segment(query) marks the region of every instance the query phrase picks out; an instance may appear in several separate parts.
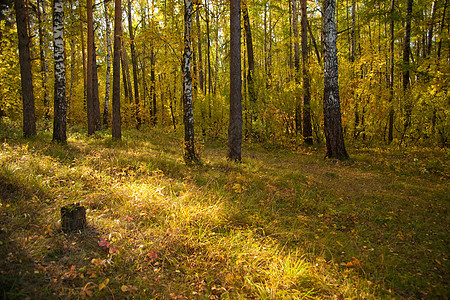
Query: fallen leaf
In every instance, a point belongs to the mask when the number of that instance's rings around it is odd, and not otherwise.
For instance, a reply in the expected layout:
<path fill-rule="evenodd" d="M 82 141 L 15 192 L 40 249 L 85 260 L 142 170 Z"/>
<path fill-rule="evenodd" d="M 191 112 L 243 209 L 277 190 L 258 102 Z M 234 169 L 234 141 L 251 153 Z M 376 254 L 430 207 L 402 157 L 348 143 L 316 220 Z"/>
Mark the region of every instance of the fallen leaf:
<path fill-rule="evenodd" d="M 109 279 L 108 278 L 106 279 L 101 283 L 99 285 L 99 291 L 100 291 L 104 288 L 105 288 L 108 283 L 109 283 Z"/>

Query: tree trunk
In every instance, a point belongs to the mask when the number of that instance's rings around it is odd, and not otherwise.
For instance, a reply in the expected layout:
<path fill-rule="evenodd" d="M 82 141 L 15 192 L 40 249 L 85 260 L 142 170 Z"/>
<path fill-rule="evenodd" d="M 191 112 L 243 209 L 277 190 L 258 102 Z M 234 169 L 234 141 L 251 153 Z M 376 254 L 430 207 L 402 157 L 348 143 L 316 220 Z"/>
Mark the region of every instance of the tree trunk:
<path fill-rule="evenodd" d="M 44 116 L 45 124 L 46 128 L 50 119 L 49 97 L 48 86 L 48 66 L 46 54 L 46 48 L 44 42 L 47 38 L 43 25 L 42 19 L 46 19 L 47 15 L 45 5 L 45 1 L 39 0 L 37 2 L 38 21 L 39 27 L 38 31 L 39 37 L 39 46 L 41 74 L 41 79 L 42 81 L 41 86 L 43 93 Z M 42 9 L 42 15 L 41 12 L 41 7 Z M 41 4 L 42 2 L 42 8 Z"/>
<path fill-rule="evenodd" d="M 407 5 L 405 23 L 405 31 L 403 49 L 403 90 L 405 105 L 405 110 L 404 129 L 400 143 L 401 144 L 406 133 L 406 131 L 410 124 L 411 120 L 412 107 L 412 103 L 411 96 L 409 92 L 410 81 L 409 64 L 410 59 L 411 55 L 410 43 L 411 31 L 411 22 L 412 8 L 413 0 L 407 0 Z"/>
<path fill-rule="evenodd" d="M 325 0 L 323 8 L 323 33 L 324 55 L 324 101 L 323 105 L 324 115 L 324 127 L 327 149 L 326 157 L 341 159 L 347 159 L 348 155 L 345 148 L 342 128 L 339 93 L 338 78 L 338 70 L 337 49 L 336 44 L 337 34 L 335 22 L 335 0 Z"/>
<path fill-rule="evenodd" d="M 93 13 L 92 0 L 87 0 L 87 56 L 87 82 L 86 86 L 87 90 L 87 96 L 86 100 L 87 104 L 88 133 L 89 136 L 95 133 L 96 127 L 95 113 L 94 100 L 93 75 L 94 55 L 94 41 L 93 18 Z"/>
<path fill-rule="evenodd" d="M 134 83 L 135 109 L 136 125 L 139 130 L 141 123 L 140 111 L 139 102 L 138 78 L 137 62 L 135 50 L 135 45 L 133 29 L 132 25 L 131 8 L 131 0 L 128 0 L 128 18 L 130 38 L 131 57 L 132 61 L 133 77 Z"/>
<path fill-rule="evenodd" d="M 66 134 L 66 115 L 67 109 L 66 105 L 65 76 L 64 47 L 64 42 L 63 38 L 64 32 L 64 11 L 63 0 L 54 0 L 53 15 L 53 20 L 54 66 L 55 81 L 54 90 L 54 117 L 53 136 L 53 140 L 59 142 L 66 143 L 67 139 Z"/>
<path fill-rule="evenodd" d="M 300 0 L 301 8 L 301 34 L 302 56 L 302 64 L 303 86 L 303 135 L 305 143 L 311 146 L 313 142 L 312 135 L 311 112 L 310 102 L 311 100 L 310 87 L 309 67 L 308 56 L 308 50 L 307 27 L 307 0 Z"/>
<path fill-rule="evenodd" d="M 122 64 L 124 80 L 124 86 L 126 83 L 126 87 L 128 91 L 125 96 L 127 97 L 128 96 L 129 103 L 132 104 L 133 102 L 133 98 L 131 80 L 130 72 L 128 62 L 128 58 L 125 46 L 125 43 L 123 39 L 121 40 L 122 44 L 122 48 L 121 52 L 122 56 Z M 123 27 L 121 30 L 122 30 L 123 33 Z"/>
<path fill-rule="evenodd" d="M 23 131 L 24 137 L 29 137 L 37 135 L 36 134 L 35 103 L 34 102 L 33 88 L 31 68 L 30 47 L 30 40 L 27 29 L 27 12 L 23 0 L 15 0 L 16 19 L 18 38 L 19 59 L 21 78 L 23 109 Z"/>
<path fill-rule="evenodd" d="M 242 86 L 241 73 L 241 61 L 240 40 L 241 26 L 240 21 L 241 17 L 240 8 L 240 0 L 230 0 L 230 110 L 228 134 L 228 159 L 235 161 L 241 161 L 242 128 L 242 97 L 241 90 Z"/>
<path fill-rule="evenodd" d="M 201 33 L 200 19 L 199 14 L 199 9 L 197 9 L 196 12 L 196 19 L 197 29 L 198 35 L 197 33 L 198 42 L 197 40 L 198 50 L 198 60 L 199 78 L 199 82 L 200 88 L 203 92 L 204 88 L 204 80 L 203 71 L 202 52 Z"/>
<path fill-rule="evenodd" d="M 317 44 L 315 38 L 313 34 L 310 26 L 308 20 L 307 21 L 307 25 L 310 36 L 314 47 L 315 52 L 317 59 L 317 60 L 320 66 L 322 64 L 319 50 L 318 49 Z"/>
<path fill-rule="evenodd" d="M 87 76 L 86 55 L 86 50 L 84 36 L 84 30 L 82 12 L 82 7 L 80 3 L 79 4 L 79 16 L 80 20 L 81 40 L 82 55 L 83 73 L 83 103 L 84 109 L 87 109 Z"/>
<path fill-rule="evenodd" d="M 292 21 L 294 40 L 294 67 L 295 69 L 294 74 L 296 84 L 300 85 L 300 55 L 298 23 L 297 2 L 296 0 L 292 0 Z M 302 107 L 301 106 L 301 100 L 299 92 L 295 92 L 295 117 L 296 131 L 297 135 L 302 135 L 302 120 L 301 116 L 302 112 L 301 111 Z"/>
<path fill-rule="evenodd" d="M 205 8 L 206 8 L 205 12 L 206 20 L 207 40 L 207 54 L 208 74 L 208 94 L 211 94 L 212 86 L 212 73 L 210 55 L 210 50 L 211 46 L 210 37 L 209 10 L 209 6 L 208 1 L 210 0 L 205 0 Z M 209 115 L 211 118 L 211 110 L 210 108 L 209 111 Z M 211 108 L 210 105 L 208 106 Z"/>
<path fill-rule="evenodd" d="M 393 102 L 394 94 L 394 39 L 394 16 L 395 4 L 395 0 L 391 0 L 390 15 L 390 66 L 389 89 L 390 93 L 389 98 L 389 103 L 390 109 L 389 113 L 388 134 L 388 143 L 390 144 L 393 140 L 393 134 L 394 112 Z"/>
<path fill-rule="evenodd" d="M 110 84 L 111 62 L 111 44 L 110 29 L 110 25 L 108 11 L 108 4 L 105 0 L 104 4 L 105 16 L 106 37 L 107 49 L 107 53 L 106 60 L 107 64 L 105 84 L 105 95 L 103 115 L 103 127 L 108 128 L 109 105 L 110 89 Z"/>
<path fill-rule="evenodd" d="M 122 13 L 121 0 L 115 0 L 115 6 L 114 33 L 113 74 L 113 87 L 112 110 L 112 138 L 121 140 L 121 124 L 120 101 L 120 61 L 121 53 L 120 55 L 121 46 L 122 24 L 121 26 L 122 18 Z"/>
<path fill-rule="evenodd" d="M 93 102 L 94 110 L 95 126 L 95 130 L 101 130 L 102 120 L 101 122 L 100 104 L 98 86 L 98 76 L 96 58 L 96 52 L 95 37 L 93 40 L 93 53 L 92 77 L 93 81 L 92 85 L 93 91 Z"/>
<path fill-rule="evenodd" d="M 183 76 L 183 104 L 185 133 L 184 142 L 184 155 L 185 161 L 189 163 L 197 161 L 198 159 L 195 147 L 194 138 L 194 133 L 193 100 L 192 88 L 191 65 L 191 58 L 192 54 L 191 47 L 191 29 L 192 23 L 193 5 L 191 0 L 184 0 L 184 6 L 185 10 L 184 15 L 184 49 L 182 66 Z"/>
<path fill-rule="evenodd" d="M 247 6 L 245 0 L 242 4 L 242 11 L 245 31 L 246 37 L 248 64 L 247 82 L 248 86 L 248 91 L 249 95 L 251 120 L 254 121 L 256 117 L 255 111 L 256 109 L 256 96 L 255 87 L 253 79 L 254 69 L 254 58 L 252 37 L 250 23 Z"/>
<path fill-rule="evenodd" d="M 150 56 L 150 64 L 151 62 L 150 68 L 150 72 L 151 90 L 151 94 L 150 92 L 152 102 L 150 106 L 151 106 L 151 112 L 152 118 L 151 123 L 156 126 L 157 120 L 157 113 L 156 92 L 156 86 L 155 65 L 155 55 L 153 45 L 151 45 Z"/>

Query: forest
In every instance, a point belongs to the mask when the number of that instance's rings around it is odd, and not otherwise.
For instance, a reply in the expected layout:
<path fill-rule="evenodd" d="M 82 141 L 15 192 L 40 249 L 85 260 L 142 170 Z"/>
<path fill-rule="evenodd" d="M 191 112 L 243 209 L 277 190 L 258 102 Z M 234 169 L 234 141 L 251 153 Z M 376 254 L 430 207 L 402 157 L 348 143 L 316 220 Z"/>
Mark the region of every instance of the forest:
<path fill-rule="evenodd" d="M 449 197 L 450 77 L 450 28 L 448 0 L 228 0 L 103 0 L 0 0 L 0 298 L 131 299 L 411 299 L 448 298 Z M 82 230 L 67 233 L 62 220 L 63 207 L 77 202 L 85 208 L 87 221 Z"/>

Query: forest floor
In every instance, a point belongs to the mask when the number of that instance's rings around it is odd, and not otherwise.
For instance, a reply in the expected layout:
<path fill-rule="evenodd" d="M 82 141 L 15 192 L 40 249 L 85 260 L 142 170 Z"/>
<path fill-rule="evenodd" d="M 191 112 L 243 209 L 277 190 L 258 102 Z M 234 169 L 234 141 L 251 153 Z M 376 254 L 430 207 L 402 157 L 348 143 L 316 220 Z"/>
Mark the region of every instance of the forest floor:
<path fill-rule="evenodd" d="M 404 299 L 438 298 L 449 299 L 449 237 L 450 219 L 449 150 L 409 148 L 348 148 L 352 160 L 343 162 L 324 159 L 324 148 L 300 148 L 295 151 L 244 143 L 242 164 L 226 161 L 226 140 L 201 139 L 201 165 L 186 165 L 182 160 L 182 135 L 158 129 L 142 132 L 126 130 L 122 142 L 113 142 L 106 130 L 88 139 L 84 133 L 70 132 L 67 146 L 51 143 L 51 134 L 46 132 L 31 140 L 21 139 L 21 131 L 1 126 L 0 137 L 0 299 L 82 299 L 87 298 L 124 299 L 367 299 L 389 298 Z M 65 234 L 61 231 L 60 207 L 78 201 L 87 208 L 88 228 L 82 233 Z"/>

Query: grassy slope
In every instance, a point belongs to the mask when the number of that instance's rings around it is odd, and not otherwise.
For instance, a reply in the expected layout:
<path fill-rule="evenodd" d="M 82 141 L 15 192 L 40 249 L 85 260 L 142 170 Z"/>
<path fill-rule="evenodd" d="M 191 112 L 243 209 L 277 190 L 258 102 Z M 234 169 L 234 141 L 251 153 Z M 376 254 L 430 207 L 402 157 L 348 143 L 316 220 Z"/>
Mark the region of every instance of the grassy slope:
<path fill-rule="evenodd" d="M 448 298 L 449 184 L 448 151 L 430 150 L 407 150 L 351 149 L 352 161 L 345 163 L 323 159 L 323 150 L 302 150 L 295 152 L 250 146 L 243 150 L 244 162 L 238 165 L 225 161 L 225 141 L 204 141 L 201 166 L 186 166 L 181 158 L 181 137 L 157 129 L 146 133 L 127 131 L 123 142 L 112 142 L 106 133 L 90 139 L 72 132 L 67 146 L 51 144 L 50 135 L 44 134 L 31 141 L 20 139 L 17 132 L 3 129 L 0 158 L 0 297 L 23 299 L 28 296 L 42 298 L 79 298 L 87 296 L 114 298 L 214 299 L 225 298 L 240 299 L 393 298 Z M 88 230 L 83 234 L 66 235 L 60 232 L 59 213 L 60 206 L 79 201 L 88 208 Z M 109 248 L 98 244 L 100 237 L 110 242 Z"/>

